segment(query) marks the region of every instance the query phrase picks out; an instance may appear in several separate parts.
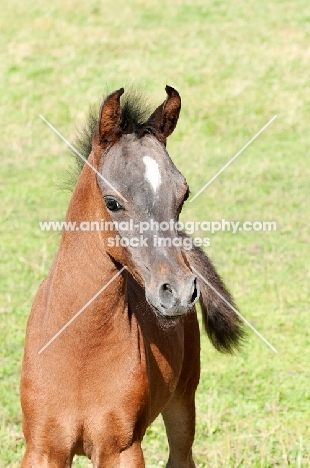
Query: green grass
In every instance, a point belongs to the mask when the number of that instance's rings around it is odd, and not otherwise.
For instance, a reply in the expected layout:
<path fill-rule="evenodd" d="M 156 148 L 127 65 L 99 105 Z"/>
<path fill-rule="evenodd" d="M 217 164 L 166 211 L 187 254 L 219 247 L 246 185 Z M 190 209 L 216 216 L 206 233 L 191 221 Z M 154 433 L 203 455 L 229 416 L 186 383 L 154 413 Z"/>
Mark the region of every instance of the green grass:
<path fill-rule="evenodd" d="M 31 0 L 24 2 L 1 0 L 1 123 L 1 213 L 0 328 L 1 350 L 0 391 L 0 467 L 18 467 L 24 448 L 18 390 L 25 326 L 35 292 L 48 271 L 59 242 L 59 235 L 39 231 L 38 220 L 63 219 L 69 195 L 57 189 L 71 161 L 65 146 L 37 116 L 40 112 L 70 139 L 87 112 L 88 106 L 110 90 L 138 80 L 157 103 L 163 101 L 165 83 L 175 86 L 182 94 L 183 108 L 177 131 L 170 139 L 168 148 L 175 162 L 186 177 L 194 194 L 276 113 L 278 118 L 195 202 L 185 205 L 183 220 L 273 220 L 277 222 L 277 232 L 219 233 L 212 235 L 208 252 L 233 293 L 242 312 L 279 351 L 277 356 L 252 332 L 242 353 L 233 357 L 222 356 L 212 349 L 205 336 L 202 340 L 202 376 L 197 398 L 197 435 L 194 449 L 197 466 L 215 468 L 310 467 L 310 433 L 309 230 L 310 135 L 309 130 L 310 95 L 309 78 L 310 13 L 307 0 L 242 1 L 198 0 L 194 2 L 142 0 L 103 2 L 53 1 Z M 159 419 L 148 431 L 143 445 L 148 468 L 163 466 L 168 455 L 162 423 Z M 87 459 L 79 459 L 74 466 L 89 467 Z"/>

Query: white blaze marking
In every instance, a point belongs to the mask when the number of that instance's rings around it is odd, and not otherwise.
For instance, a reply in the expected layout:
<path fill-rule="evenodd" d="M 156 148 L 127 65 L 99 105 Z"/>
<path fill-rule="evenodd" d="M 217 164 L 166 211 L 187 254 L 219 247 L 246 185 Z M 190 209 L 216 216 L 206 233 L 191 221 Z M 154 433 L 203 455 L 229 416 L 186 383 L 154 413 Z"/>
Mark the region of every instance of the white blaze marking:
<path fill-rule="evenodd" d="M 150 183 L 155 193 L 156 193 L 158 187 L 160 186 L 161 182 L 161 175 L 160 175 L 158 163 L 152 158 L 148 156 L 143 156 L 143 161 L 146 167 L 145 176 L 145 177 Z"/>

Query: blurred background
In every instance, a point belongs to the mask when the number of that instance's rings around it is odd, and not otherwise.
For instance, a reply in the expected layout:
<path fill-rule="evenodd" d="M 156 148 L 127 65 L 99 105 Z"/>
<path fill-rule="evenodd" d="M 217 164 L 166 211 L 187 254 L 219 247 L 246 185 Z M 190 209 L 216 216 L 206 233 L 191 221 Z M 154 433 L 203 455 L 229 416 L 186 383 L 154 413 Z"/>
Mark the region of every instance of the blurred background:
<path fill-rule="evenodd" d="M 182 220 L 276 221 L 276 232 L 218 232 L 210 236 L 210 246 L 206 250 L 233 294 L 242 313 L 279 351 L 276 355 L 251 331 L 242 352 L 232 357 L 220 355 L 211 348 L 206 336 L 202 336 L 202 376 L 197 398 L 197 433 L 194 451 L 197 467 L 223 468 L 232 467 L 261 468 L 294 466 L 310 468 L 310 369 L 309 292 L 310 270 L 309 258 L 310 96 L 310 12 L 307 0 L 233 0 L 159 1 L 134 0 L 106 2 L 86 1 L 0 0 L 1 57 L 0 108 L 2 128 L 0 142 L 1 159 L 0 378 L 0 468 L 17 468 L 24 450 L 19 399 L 19 379 L 26 323 L 35 292 L 48 271 L 60 240 L 60 234 L 39 231 L 39 220 L 64 220 L 70 194 L 62 189 L 73 160 L 65 145 L 37 115 L 42 114 L 66 137 L 71 140 L 87 114 L 90 103 L 98 103 L 107 92 L 133 83 L 144 91 L 155 105 L 165 100 L 165 84 L 175 87 L 182 95 L 182 111 L 177 129 L 168 141 L 168 150 L 175 163 L 187 179 L 193 195 L 276 114 L 278 118 L 193 202 L 184 207 Z M 146 466 L 151 468 L 166 465 L 167 443 L 160 417 L 148 430 L 144 443 Z M 74 461 L 74 467 L 91 467 L 87 458 Z"/>

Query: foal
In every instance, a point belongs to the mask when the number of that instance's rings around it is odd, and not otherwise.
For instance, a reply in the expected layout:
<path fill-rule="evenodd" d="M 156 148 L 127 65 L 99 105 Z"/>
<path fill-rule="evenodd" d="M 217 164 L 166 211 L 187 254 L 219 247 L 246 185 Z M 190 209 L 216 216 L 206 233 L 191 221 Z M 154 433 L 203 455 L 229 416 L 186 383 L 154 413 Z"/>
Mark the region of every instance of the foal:
<path fill-rule="evenodd" d="M 194 398 L 200 375 L 200 337 L 195 305 L 200 296 L 204 326 L 213 345 L 220 351 L 231 352 L 239 343 L 243 333 L 238 316 L 204 281 L 199 284 L 194 271 L 205 277 L 226 300 L 234 303 L 210 261 L 195 245 L 189 250 L 182 248 L 185 235 L 177 232 L 171 224 L 169 229 L 159 233 L 151 222 L 176 221 L 189 192 L 186 180 L 173 164 L 166 150 L 166 140 L 176 126 L 182 102 L 177 91 L 167 85 L 167 98 L 146 121 L 142 122 L 134 105 L 119 103 L 123 89 L 112 92 L 102 104 L 99 115 L 90 128 L 91 148 L 88 158 L 89 165 L 84 165 L 74 190 L 65 220 L 80 223 L 86 220 L 114 221 L 113 231 L 63 231 L 60 246 L 50 271 L 38 290 L 28 322 L 21 380 L 21 401 L 23 413 L 23 428 L 27 445 L 21 468 L 70 468 L 74 454 L 88 456 L 95 468 L 141 468 L 145 466 L 141 445 L 146 429 L 159 414 L 163 415 L 170 449 L 167 468 L 193 468 L 192 447 L 195 429 L 195 407 Z M 79 310 L 89 302 L 88 306 L 49 346 L 45 346 Z M 139 223 L 150 223 L 139 246 L 132 239 L 140 237 Z M 155 237 L 160 235 L 169 242 L 155 248 Z M 133 229 L 129 231 L 124 228 L 131 218 Z M 96 295 L 106 285 L 104 292 Z M 127 238 L 127 244 L 119 240 Z"/>

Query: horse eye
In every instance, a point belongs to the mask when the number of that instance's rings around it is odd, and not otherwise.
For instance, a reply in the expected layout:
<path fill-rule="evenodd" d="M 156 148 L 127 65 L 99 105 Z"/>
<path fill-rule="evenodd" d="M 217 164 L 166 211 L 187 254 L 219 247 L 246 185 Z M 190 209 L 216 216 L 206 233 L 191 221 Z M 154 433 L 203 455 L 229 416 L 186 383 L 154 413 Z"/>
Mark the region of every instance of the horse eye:
<path fill-rule="evenodd" d="M 104 197 L 105 202 L 108 209 L 108 210 L 113 211 L 118 211 L 122 209 L 122 207 L 118 202 L 117 200 L 111 197 Z"/>

